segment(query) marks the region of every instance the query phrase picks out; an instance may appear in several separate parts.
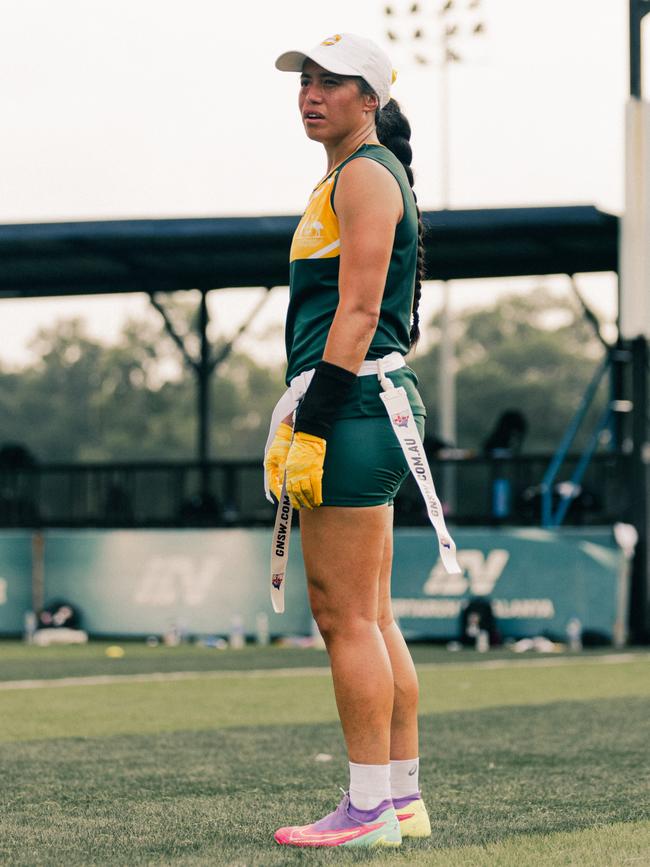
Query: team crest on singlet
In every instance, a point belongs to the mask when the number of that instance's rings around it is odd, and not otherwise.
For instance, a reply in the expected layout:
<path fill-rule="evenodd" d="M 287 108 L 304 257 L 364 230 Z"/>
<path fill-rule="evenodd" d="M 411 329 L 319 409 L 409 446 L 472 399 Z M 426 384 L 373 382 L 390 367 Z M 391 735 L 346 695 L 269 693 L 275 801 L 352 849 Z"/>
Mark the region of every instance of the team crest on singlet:
<path fill-rule="evenodd" d="M 293 237 L 290 254 L 290 261 L 308 259 L 330 258 L 338 256 L 340 252 L 340 242 L 338 221 L 330 202 L 331 191 L 336 175 L 332 175 L 323 182 L 312 194 Z"/>

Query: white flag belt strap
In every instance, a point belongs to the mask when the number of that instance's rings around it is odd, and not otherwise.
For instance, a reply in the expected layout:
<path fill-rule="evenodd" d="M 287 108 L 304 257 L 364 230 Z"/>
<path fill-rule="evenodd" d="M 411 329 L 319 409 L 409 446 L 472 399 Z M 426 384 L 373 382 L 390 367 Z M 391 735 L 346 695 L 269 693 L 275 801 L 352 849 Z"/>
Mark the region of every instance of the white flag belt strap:
<path fill-rule="evenodd" d="M 293 509 L 286 491 L 286 483 L 284 480 L 276 513 L 273 534 L 271 557 L 270 594 L 274 613 L 283 613 L 285 608 L 284 599 L 285 579 L 288 561 Z"/>
<path fill-rule="evenodd" d="M 397 386 L 384 374 L 405 365 L 404 359 L 397 352 L 376 361 L 364 362 L 358 375 L 366 375 L 373 373 L 378 376 L 382 387 L 380 397 L 385 407 L 393 430 L 400 444 L 410 470 L 414 476 L 426 505 L 428 515 L 437 535 L 441 560 L 447 572 L 453 574 L 461 572 L 456 559 L 456 546 L 446 527 L 442 506 L 436 492 L 430 468 L 405 389 Z M 284 482 L 276 514 L 271 555 L 271 581 L 270 590 L 272 603 L 275 613 L 284 612 L 284 591 L 293 511 Z M 287 396 L 293 400 L 292 390 L 296 380 L 292 380 L 290 388 L 277 404 L 273 414 L 267 449 L 272 441 L 279 423 L 296 408 L 300 399 L 306 391 L 315 371 L 309 370 L 296 379 L 306 378 L 300 384 L 301 394 L 292 405 Z M 268 484 L 265 476 L 265 486 L 269 500 Z M 362 372 L 365 364 L 373 368 Z M 402 363 L 396 363 L 395 355 Z"/>
<path fill-rule="evenodd" d="M 310 369 L 293 378 L 288 388 L 277 403 L 272 413 L 269 431 L 264 453 L 265 458 L 281 422 L 296 410 L 300 401 L 304 396 L 314 375 L 314 369 Z M 404 367 L 406 363 L 403 356 L 398 352 L 394 352 L 376 360 L 367 360 L 363 362 L 358 372 L 357 376 L 380 375 L 380 363 L 384 374 Z M 265 493 L 268 500 L 273 503 L 268 484 L 268 478 L 265 471 Z"/>
<path fill-rule="evenodd" d="M 270 578 L 270 594 L 273 608 L 276 613 L 283 613 L 285 609 L 285 582 L 288 559 L 293 509 L 286 491 L 286 483 L 283 479 L 282 490 L 276 513 L 272 544 Z M 278 427 L 282 420 L 294 412 L 307 390 L 315 371 L 312 369 L 304 372 L 292 380 L 288 389 L 278 402 L 273 411 L 265 452 L 265 456 L 272 442 Z M 373 375 L 387 379 L 384 374 L 405 366 L 405 359 L 397 352 L 393 352 L 381 359 L 364 361 L 358 373 L 359 376 Z M 265 490 L 267 498 L 272 502 L 268 485 L 268 479 L 265 471 Z"/>
<path fill-rule="evenodd" d="M 413 475 L 425 502 L 429 518 L 436 532 L 438 538 L 440 558 L 447 572 L 453 574 L 461 572 L 456 557 L 456 546 L 446 527 L 442 506 L 436 492 L 432 475 L 406 392 L 403 387 L 398 387 L 385 375 L 380 361 L 379 378 L 383 389 L 379 396 L 384 404 L 393 430 L 400 444 L 409 468 Z"/>

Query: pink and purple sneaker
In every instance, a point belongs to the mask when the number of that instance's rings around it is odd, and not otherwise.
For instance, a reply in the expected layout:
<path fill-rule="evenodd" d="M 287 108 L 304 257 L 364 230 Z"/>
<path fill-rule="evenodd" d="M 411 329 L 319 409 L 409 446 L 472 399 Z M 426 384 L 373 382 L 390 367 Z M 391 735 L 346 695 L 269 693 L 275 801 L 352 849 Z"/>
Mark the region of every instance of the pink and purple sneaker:
<path fill-rule="evenodd" d="M 380 803 L 375 810 L 359 810 L 350 803 L 349 795 L 345 794 L 336 810 L 317 822 L 308 825 L 283 827 L 276 831 L 274 837 L 278 844 L 305 847 L 345 846 L 368 847 L 381 846 L 394 847 L 401 845 L 400 825 L 392 800 L 386 800 Z"/>

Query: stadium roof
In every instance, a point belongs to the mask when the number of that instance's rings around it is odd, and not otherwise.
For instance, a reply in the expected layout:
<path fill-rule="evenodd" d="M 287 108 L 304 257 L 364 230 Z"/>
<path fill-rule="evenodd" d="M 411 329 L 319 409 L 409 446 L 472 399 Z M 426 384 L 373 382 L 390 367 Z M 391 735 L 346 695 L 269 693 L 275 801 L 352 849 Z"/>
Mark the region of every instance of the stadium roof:
<path fill-rule="evenodd" d="M 298 216 L 275 216 L 267 217 L 136 220 L 0 225 L 0 298 L 109 293 L 146 292 L 284 285 L 288 283 L 288 252 Z M 437 211 L 424 212 L 428 279 L 455 279 L 563 273 L 618 271 L 618 217 L 591 206 L 559 206 Z"/>

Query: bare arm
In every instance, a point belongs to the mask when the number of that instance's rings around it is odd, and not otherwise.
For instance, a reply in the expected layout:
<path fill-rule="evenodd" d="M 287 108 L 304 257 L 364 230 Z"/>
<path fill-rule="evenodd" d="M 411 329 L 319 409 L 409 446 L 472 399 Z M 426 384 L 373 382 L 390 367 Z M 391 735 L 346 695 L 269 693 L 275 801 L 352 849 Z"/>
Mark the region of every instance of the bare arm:
<path fill-rule="evenodd" d="M 323 356 L 324 360 L 356 373 L 364 360 L 376 329 L 394 240 L 395 228 L 403 213 L 403 201 L 398 183 L 386 168 L 372 160 L 360 158 L 352 161 L 342 170 L 336 189 L 334 203 L 339 222 L 341 242 L 339 280 L 339 302 L 328 336 Z"/>

